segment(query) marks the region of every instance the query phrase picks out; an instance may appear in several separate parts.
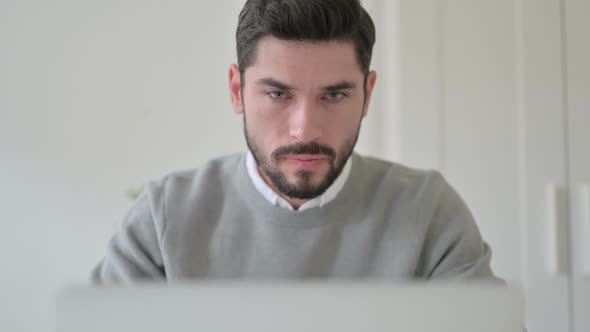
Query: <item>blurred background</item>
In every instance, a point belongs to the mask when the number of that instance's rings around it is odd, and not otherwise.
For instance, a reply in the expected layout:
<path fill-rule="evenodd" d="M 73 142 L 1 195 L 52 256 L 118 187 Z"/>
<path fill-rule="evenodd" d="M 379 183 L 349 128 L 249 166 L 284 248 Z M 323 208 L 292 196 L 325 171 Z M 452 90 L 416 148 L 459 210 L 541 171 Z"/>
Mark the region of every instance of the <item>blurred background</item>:
<path fill-rule="evenodd" d="M 0 241 L 0 331 L 52 331 L 55 292 L 68 283 L 86 283 L 90 271 L 104 253 L 108 241 L 132 202 L 130 193 L 141 189 L 144 183 L 176 170 L 196 167 L 207 159 L 245 149 L 241 118 L 232 113 L 227 86 L 228 66 L 236 61 L 234 33 L 242 0 L 190 1 L 127 1 L 0 0 L 0 210 L 2 218 Z M 589 0 L 363 0 L 378 29 L 373 64 L 379 75 L 373 103 L 364 124 L 356 151 L 413 166 L 440 170 L 467 202 L 493 252 L 493 268 L 500 277 L 525 287 L 529 331 L 590 331 L 590 319 L 585 314 L 590 306 L 590 158 L 588 153 L 590 116 L 590 81 Z"/>

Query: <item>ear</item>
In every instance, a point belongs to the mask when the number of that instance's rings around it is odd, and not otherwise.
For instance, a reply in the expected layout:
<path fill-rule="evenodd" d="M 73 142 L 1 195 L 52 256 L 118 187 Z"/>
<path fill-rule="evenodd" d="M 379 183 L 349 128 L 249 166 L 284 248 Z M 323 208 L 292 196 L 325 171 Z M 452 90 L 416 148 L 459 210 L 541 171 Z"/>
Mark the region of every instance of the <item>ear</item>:
<path fill-rule="evenodd" d="M 366 89 L 365 93 L 366 93 L 365 103 L 363 107 L 363 112 L 362 116 L 364 117 L 367 115 L 369 106 L 371 99 L 372 93 L 376 82 L 377 74 L 375 70 L 373 70 L 368 73 L 367 78 Z"/>
<path fill-rule="evenodd" d="M 230 98 L 233 109 L 235 113 L 239 114 L 243 113 L 243 107 L 241 91 L 241 78 L 239 70 L 237 64 L 231 64 L 229 70 L 229 86 Z"/>

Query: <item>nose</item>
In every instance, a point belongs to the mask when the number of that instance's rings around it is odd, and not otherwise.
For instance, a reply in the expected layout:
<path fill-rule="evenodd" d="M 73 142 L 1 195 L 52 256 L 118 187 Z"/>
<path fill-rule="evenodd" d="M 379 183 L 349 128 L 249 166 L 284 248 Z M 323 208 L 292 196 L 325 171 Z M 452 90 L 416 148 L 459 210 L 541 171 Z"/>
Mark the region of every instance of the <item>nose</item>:
<path fill-rule="evenodd" d="M 319 106 L 313 101 L 301 101 L 297 108 L 292 111 L 290 122 L 290 136 L 300 143 L 306 143 L 313 142 L 319 139 L 322 135 L 321 110 Z"/>

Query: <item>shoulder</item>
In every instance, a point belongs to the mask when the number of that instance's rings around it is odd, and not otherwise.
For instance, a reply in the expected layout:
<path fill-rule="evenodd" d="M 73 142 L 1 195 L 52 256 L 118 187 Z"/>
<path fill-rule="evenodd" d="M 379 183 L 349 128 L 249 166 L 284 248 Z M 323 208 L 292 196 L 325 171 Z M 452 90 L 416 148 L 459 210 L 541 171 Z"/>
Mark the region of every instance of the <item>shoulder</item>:
<path fill-rule="evenodd" d="M 384 195 L 390 194 L 394 201 L 399 202 L 405 207 L 409 207 L 415 211 L 416 221 L 439 236 L 444 233 L 458 237 L 462 234 L 469 233 L 475 236 L 478 232 L 472 213 L 463 199 L 457 191 L 439 171 L 412 168 L 397 163 L 384 161 L 372 158 L 363 158 L 376 174 L 380 174 L 380 188 L 378 192 Z"/>
<path fill-rule="evenodd" d="M 167 174 L 159 179 L 150 182 L 148 186 L 152 189 L 161 190 L 168 192 L 184 191 L 197 186 L 210 186 L 209 183 L 213 184 L 222 181 L 226 181 L 231 175 L 236 173 L 236 170 L 240 167 L 240 163 L 245 163 L 245 157 L 244 153 L 237 153 L 208 160 L 196 168 L 175 171 Z"/>
<path fill-rule="evenodd" d="M 239 167 L 241 162 L 245 162 L 245 153 L 236 153 L 234 154 L 228 155 L 208 160 L 196 168 L 181 170 L 169 173 L 163 177 L 163 181 L 167 183 L 167 185 L 180 185 L 204 180 L 206 178 L 221 178 L 225 177 L 229 174 L 235 173 L 236 169 Z"/>
<path fill-rule="evenodd" d="M 152 198 L 151 201 L 157 205 L 163 205 L 163 209 L 166 205 L 175 204 L 190 203 L 201 197 L 215 198 L 223 195 L 225 191 L 229 190 L 233 186 L 227 184 L 235 184 L 234 177 L 241 163 L 245 163 L 245 153 L 235 153 L 206 161 L 196 168 L 182 170 L 171 172 L 160 178 L 149 182 L 144 189 L 144 194 Z"/>
<path fill-rule="evenodd" d="M 426 225 L 431 223 L 434 219 L 453 220 L 453 214 L 459 213 L 467 215 L 468 211 L 466 206 L 457 192 L 439 171 L 431 169 L 422 169 L 414 168 L 398 163 L 370 157 L 364 157 L 356 156 L 356 163 L 361 178 L 359 183 L 365 189 L 363 194 L 372 206 L 384 204 L 399 212 L 403 210 L 405 214 L 414 215 L 418 223 Z"/>
<path fill-rule="evenodd" d="M 408 198 L 412 197 L 416 199 L 423 198 L 430 199 L 449 189 L 448 184 L 440 172 L 430 169 L 423 169 L 413 168 L 400 163 L 380 159 L 372 157 L 355 155 L 356 164 L 362 174 L 364 184 L 368 182 L 368 187 L 383 194 L 387 192 L 398 194 L 402 194 Z"/>

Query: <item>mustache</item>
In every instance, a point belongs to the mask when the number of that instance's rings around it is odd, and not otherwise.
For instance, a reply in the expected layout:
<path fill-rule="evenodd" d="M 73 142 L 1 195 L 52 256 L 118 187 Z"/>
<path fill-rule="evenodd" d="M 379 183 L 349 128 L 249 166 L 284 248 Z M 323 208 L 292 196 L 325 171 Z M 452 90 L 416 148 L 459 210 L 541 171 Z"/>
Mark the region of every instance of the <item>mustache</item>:
<path fill-rule="evenodd" d="M 281 147 L 277 149 L 271 154 L 271 158 L 276 161 L 280 160 L 286 155 L 308 154 L 309 155 L 319 154 L 327 156 L 330 160 L 334 160 L 336 156 L 336 152 L 331 147 L 317 143 L 313 142 L 312 143 L 302 144 L 296 144 L 288 146 Z"/>

